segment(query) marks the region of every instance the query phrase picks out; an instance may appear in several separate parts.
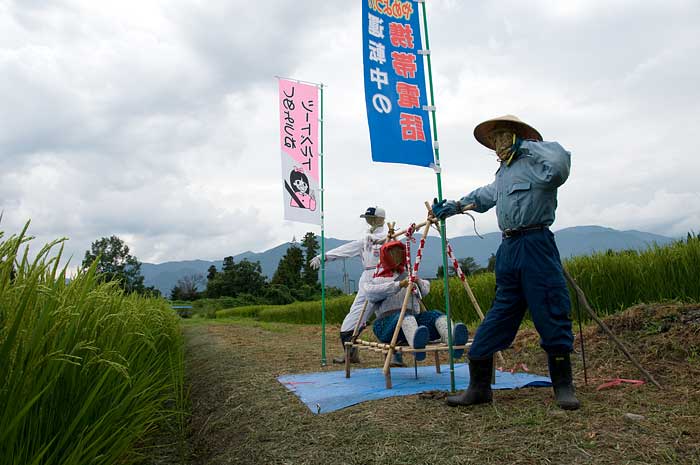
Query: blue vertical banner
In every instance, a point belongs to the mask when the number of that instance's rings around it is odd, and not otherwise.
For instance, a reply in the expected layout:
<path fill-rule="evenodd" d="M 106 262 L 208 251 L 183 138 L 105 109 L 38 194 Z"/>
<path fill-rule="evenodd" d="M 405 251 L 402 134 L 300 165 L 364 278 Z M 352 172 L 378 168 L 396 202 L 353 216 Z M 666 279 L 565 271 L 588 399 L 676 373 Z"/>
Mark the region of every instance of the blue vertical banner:
<path fill-rule="evenodd" d="M 422 48 L 419 15 L 416 3 L 411 0 L 362 0 L 364 82 L 367 113 L 373 161 L 428 166 L 434 162 L 429 113 L 425 109 L 427 102 L 423 57 L 419 52 Z"/>

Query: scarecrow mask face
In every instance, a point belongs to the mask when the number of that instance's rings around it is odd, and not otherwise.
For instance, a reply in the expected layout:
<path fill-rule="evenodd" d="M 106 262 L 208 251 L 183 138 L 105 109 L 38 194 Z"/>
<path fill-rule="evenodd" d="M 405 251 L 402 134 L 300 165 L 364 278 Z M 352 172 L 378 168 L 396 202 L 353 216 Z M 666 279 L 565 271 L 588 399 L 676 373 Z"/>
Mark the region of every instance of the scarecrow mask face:
<path fill-rule="evenodd" d="M 384 218 L 371 216 L 366 216 L 365 218 L 367 223 L 368 223 L 373 230 L 383 225 L 384 223 Z"/>
<path fill-rule="evenodd" d="M 508 129 L 498 129 L 491 132 L 489 136 L 499 159 L 503 161 L 507 159 L 510 155 L 509 149 L 510 149 L 514 142 L 514 133 Z"/>
<path fill-rule="evenodd" d="M 397 246 L 396 247 L 392 247 L 387 250 L 388 259 L 392 263 L 384 263 L 385 267 L 393 268 L 404 263 L 406 258 L 405 253 L 405 248 Z"/>

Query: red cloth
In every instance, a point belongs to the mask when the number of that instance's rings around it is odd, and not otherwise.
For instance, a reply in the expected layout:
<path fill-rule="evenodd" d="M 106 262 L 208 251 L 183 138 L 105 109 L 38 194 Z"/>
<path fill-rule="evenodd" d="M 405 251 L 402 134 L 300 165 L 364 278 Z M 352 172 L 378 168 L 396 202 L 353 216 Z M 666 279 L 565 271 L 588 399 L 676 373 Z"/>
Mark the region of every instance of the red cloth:
<path fill-rule="evenodd" d="M 392 277 L 395 272 L 400 274 L 404 272 L 406 263 L 405 257 L 406 253 L 405 245 L 399 241 L 392 241 L 383 245 L 380 250 L 380 267 L 375 276 L 380 277 Z M 400 263 L 394 263 L 388 251 L 393 248 L 400 248 L 403 252 L 403 258 Z"/>

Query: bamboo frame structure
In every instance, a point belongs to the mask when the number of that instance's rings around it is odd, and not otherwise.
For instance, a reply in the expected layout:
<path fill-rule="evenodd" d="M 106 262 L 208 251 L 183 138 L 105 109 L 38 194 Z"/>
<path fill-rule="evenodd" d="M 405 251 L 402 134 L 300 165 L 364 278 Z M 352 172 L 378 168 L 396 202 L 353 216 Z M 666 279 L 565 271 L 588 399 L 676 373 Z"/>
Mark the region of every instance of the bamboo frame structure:
<path fill-rule="evenodd" d="M 369 302 L 365 301 L 364 305 L 354 329 L 351 341 L 345 343 L 345 371 L 346 378 L 350 378 L 350 353 L 353 349 L 379 353 L 385 357 L 383 368 L 386 388 L 392 389 L 391 372 L 391 360 L 394 353 L 410 354 L 418 352 L 434 353 L 434 360 L 437 373 L 441 373 L 439 353 L 445 351 L 452 362 L 451 350 L 467 350 L 471 345 L 470 341 L 464 345 L 454 346 L 450 337 L 447 343 L 429 343 L 425 348 L 415 349 L 408 346 L 397 345 L 398 337 L 401 330 L 401 324 L 405 316 L 409 300 L 415 285 L 414 280 L 409 280 L 398 321 L 390 343 L 370 342 L 358 339 L 361 323 L 364 319 Z M 434 216 L 429 203 L 425 202 L 428 213 L 427 220 L 398 232 L 394 230 L 395 223 L 390 223 L 386 241 L 395 240 L 411 231 L 422 228 L 422 237 L 426 237 L 432 225 L 439 224 L 439 220 Z M 482 321 L 484 317 L 479 306 L 467 281 L 463 280 L 463 285 L 472 300 Z M 449 320 L 448 330 L 451 334 L 453 323 Z M 424 311 L 425 306 L 420 298 L 418 301 Z M 441 229 L 437 230 L 442 233 Z"/>

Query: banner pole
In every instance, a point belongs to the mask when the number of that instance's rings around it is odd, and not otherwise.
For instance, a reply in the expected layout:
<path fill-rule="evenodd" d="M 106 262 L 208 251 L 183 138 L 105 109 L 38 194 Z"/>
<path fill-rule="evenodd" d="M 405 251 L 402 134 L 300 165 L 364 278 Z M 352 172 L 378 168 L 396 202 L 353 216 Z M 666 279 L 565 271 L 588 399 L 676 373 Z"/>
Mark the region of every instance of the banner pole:
<path fill-rule="evenodd" d="M 432 127 L 434 146 L 435 168 L 437 181 L 438 201 L 443 201 L 441 174 L 441 168 L 439 156 L 439 149 L 436 117 L 436 113 L 434 107 L 434 90 L 432 77 L 431 58 L 428 33 L 427 16 L 426 12 L 425 1 L 420 1 L 423 20 L 423 24 L 425 39 L 424 47 L 428 52 L 426 56 L 427 60 L 427 64 L 430 101 L 429 104 L 432 109 Z M 446 314 L 448 321 L 448 356 L 450 368 L 450 381 L 451 391 L 455 392 L 455 382 L 454 361 L 452 348 L 453 346 L 453 338 L 452 321 L 450 308 L 449 289 L 449 277 L 446 247 L 446 229 L 445 220 L 440 220 L 440 230 L 442 250 L 443 274 L 444 297 Z"/>
<path fill-rule="evenodd" d="M 320 151 L 319 155 L 320 159 L 320 181 L 321 207 L 320 211 L 321 223 L 321 297 L 322 337 L 321 360 L 321 366 L 327 366 L 326 353 L 326 333 L 325 329 L 326 323 L 326 309 L 325 286 L 325 230 L 324 207 L 324 167 L 323 163 L 324 155 L 323 141 L 324 135 L 323 96 L 323 90 L 324 86 L 322 82 L 319 86 L 320 92 Z"/>

